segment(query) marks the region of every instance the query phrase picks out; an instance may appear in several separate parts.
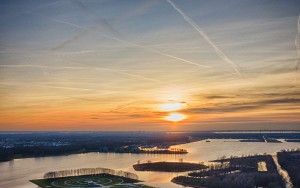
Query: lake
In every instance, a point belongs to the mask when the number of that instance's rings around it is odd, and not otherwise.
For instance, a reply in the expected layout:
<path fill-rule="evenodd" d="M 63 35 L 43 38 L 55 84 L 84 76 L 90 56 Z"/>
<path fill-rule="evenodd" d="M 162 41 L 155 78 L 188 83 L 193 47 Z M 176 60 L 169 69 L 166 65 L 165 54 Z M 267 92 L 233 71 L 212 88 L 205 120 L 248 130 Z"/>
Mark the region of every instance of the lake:
<path fill-rule="evenodd" d="M 18 159 L 8 162 L 0 163 L 0 188 L 36 188 L 37 186 L 29 182 L 30 179 L 42 178 L 44 173 L 51 171 L 80 168 L 90 168 L 101 167 L 132 172 L 137 174 L 141 180 L 144 180 L 146 184 L 158 187 L 177 188 L 183 186 L 179 186 L 170 182 L 171 178 L 179 174 L 179 173 L 140 172 L 136 172 L 131 166 L 139 161 L 141 162 L 152 161 L 180 161 L 178 160 L 197 162 L 213 160 L 221 157 L 225 155 L 228 157 L 232 155 L 237 156 L 252 154 L 261 154 L 265 153 L 272 154 L 283 149 L 293 149 L 300 148 L 300 143 L 286 143 L 288 142 L 278 143 L 238 142 L 238 140 L 220 139 L 215 139 L 210 142 L 202 141 L 179 145 L 173 146 L 180 148 L 187 149 L 189 153 L 185 155 L 137 154 L 96 153 L 76 154 L 65 156 L 48 157 L 34 158 Z"/>

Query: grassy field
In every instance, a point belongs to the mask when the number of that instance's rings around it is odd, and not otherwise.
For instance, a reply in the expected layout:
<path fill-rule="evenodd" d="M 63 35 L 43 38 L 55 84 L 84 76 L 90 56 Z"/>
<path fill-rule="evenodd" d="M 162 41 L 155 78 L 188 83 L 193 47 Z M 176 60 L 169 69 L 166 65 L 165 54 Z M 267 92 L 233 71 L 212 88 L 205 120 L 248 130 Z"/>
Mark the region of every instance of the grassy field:
<path fill-rule="evenodd" d="M 90 187 L 96 187 L 117 188 L 152 188 L 150 187 L 145 185 L 139 184 L 140 181 L 113 175 L 105 174 L 100 174 L 98 175 L 92 175 L 74 176 L 58 178 L 29 180 L 33 183 L 37 185 L 42 188 L 69 188 Z"/>

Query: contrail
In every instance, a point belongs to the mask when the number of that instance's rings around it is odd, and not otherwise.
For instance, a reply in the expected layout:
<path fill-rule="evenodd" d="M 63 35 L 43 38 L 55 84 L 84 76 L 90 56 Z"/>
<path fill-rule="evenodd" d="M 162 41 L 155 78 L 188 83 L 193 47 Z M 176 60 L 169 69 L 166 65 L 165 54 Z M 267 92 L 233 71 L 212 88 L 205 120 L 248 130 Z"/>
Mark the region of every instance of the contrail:
<path fill-rule="evenodd" d="M 33 7 L 33 9 L 29 10 L 22 11 L 20 12 L 16 11 L 15 14 L 12 15 L 8 17 L 6 17 L 5 21 L 12 22 L 10 21 L 16 17 L 21 16 L 24 14 L 31 14 L 36 11 L 40 9 L 46 8 L 48 7 L 56 4 L 61 2 L 63 2 L 58 0 L 56 1 L 51 1 L 50 3 L 46 4 L 42 4 L 41 6 Z M 5 15 L 0 15 L 3 16 Z"/>
<path fill-rule="evenodd" d="M 84 29 L 84 30 L 88 28 L 84 27 L 83 27 L 73 23 L 61 20 L 50 18 L 49 19 L 55 22 L 67 25 L 80 29 Z"/>
<path fill-rule="evenodd" d="M 81 88 L 69 87 L 57 86 L 43 85 L 35 85 L 33 86 L 45 87 L 57 89 L 62 89 L 73 90 L 88 91 L 93 91 L 96 89 Z"/>
<path fill-rule="evenodd" d="M 296 71 L 298 71 L 300 64 L 300 14 L 298 18 L 297 29 L 297 34 L 295 39 L 295 43 L 297 56 Z"/>
<path fill-rule="evenodd" d="M 132 77 L 143 79 L 148 81 L 157 82 L 161 82 L 158 80 L 150 78 L 140 75 L 134 74 L 123 72 L 121 73 L 124 75 L 126 75 Z"/>
<path fill-rule="evenodd" d="M 103 30 L 103 28 L 110 33 L 112 33 L 114 37 L 115 36 L 120 36 L 120 33 L 112 27 L 112 26 L 106 19 L 100 18 L 100 19 L 96 17 L 91 13 L 92 11 L 82 2 L 78 0 L 73 0 L 69 1 L 71 2 L 77 7 L 81 9 L 84 14 L 88 16 L 90 20 L 95 20 L 93 21 L 97 24 L 97 28 L 99 25 Z"/>
<path fill-rule="evenodd" d="M 101 34 L 102 37 L 120 42 L 131 46 L 135 46 L 157 54 L 170 58 L 177 60 L 185 64 L 188 64 L 196 66 L 199 68 L 204 68 L 202 67 L 209 68 L 209 66 L 203 65 L 178 57 L 175 56 L 167 53 L 162 52 L 152 48 L 142 45 L 132 42 L 126 40 L 111 36 Z M 80 26 L 76 24 L 65 21 L 49 18 L 47 18 L 55 22 L 68 25 L 74 27 L 78 29 L 88 30 L 88 28 Z M 65 43 L 64 44 L 65 46 Z"/>
<path fill-rule="evenodd" d="M 157 83 L 162 81 L 155 79 L 146 77 L 142 75 L 129 73 L 128 72 L 127 70 L 122 70 L 107 68 L 92 67 L 78 66 L 77 67 L 67 66 L 54 67 L 43 65 L 34 65 L 24 64 L 21 64 L 17 65 L 0 65 L 0 67 L 17 68 L 32 68 L 49 69 L 63 69 L 80 70 L 84 69 L 99 70 L 105 70 L 118 73 L 119 74 L 135 78 L 142 79 L 148 81 L 155 82 Z"/>
<path fill-rule="evenodd" d="M 196 66 L 200 68 L 204 67 L 209 68 L 209 66 L 203 65 L 189 61 L 190 60 L 187 60 L 171 55 L 146 46 L 131 42 L 121 39 L 118 38 L 105 35 L 102 35 L 103 37 L 114 40 L 124 43 L 129 45 L 138 47 L 154 53 L 174 59 L 178 60 L 186 64 L 190 64 Z"/>
<path fill-rule="evenodd" d="M 151 52 L 156 53 L 160 55 L 168 57 L 182 62 L 196 66 L 200 68 L 205 67 L 209 67 L 196 63 L 192 62 L 182 58 L 176 57 L 176 56 L 165 53 L 147 46 L 140 45 L 135 43 L 120 39 L 121 38 L 117 36 L 121 35 L 105 20 L 101 20 L 103 21 L 100 23 L 104 23 L 106 27 L 107 28 L 108 28 L 110 32 L 114 34 L 115 37 L 111 37 L 105 36 L 104 37 L 114 40 L 124 43 L 134 46 L 139 47 Z M 82 2 L 78 1 L 71 1 L 74 3 L 80 8 L 87 14 L 88 14 L 91 19 L 93 17 L 88 10 L 88 8 Z"/>
<path fill-rule="evenodd" d="M 88 32 L 87 30 L 82 30 L 84 31 L 80 32 L 77 34 L 73 36 L 67 40 L 56 46 L 50 49 L 53 50 L 58 50 L 64 48 L 65 46 L 73 41 L 74 41 L 80 38 L 80 37 Z"/>
<path fill-rule="evenodd" d="M 213 47 L 218 56 L 226 62 L 231 65 L 231 66 L 237 74 L 241 76 L 241 74 L 239 70 L 237 65 L 229 58 L 227 56 L 224 52 L 217 47 L 200 27 L 189 17 L 180 9 L 170 0 L 166 0 L 183 18 L 186 22 L 194 28 L 205 40 L 208 43 Z"/>
<path fill-rule="evenodd" d="M 32 86 L 41 87 L 51 88 L 58 89 L 74 90 L 85 91 L 91 91 L 96 89 L 82 88 L 72 87 L 56 86 L 48 85 L 34 84 L 25 82 L 23 83 L 10 83 L 0 82 L 0 85 L 25 85 L 27 84 Z"/>

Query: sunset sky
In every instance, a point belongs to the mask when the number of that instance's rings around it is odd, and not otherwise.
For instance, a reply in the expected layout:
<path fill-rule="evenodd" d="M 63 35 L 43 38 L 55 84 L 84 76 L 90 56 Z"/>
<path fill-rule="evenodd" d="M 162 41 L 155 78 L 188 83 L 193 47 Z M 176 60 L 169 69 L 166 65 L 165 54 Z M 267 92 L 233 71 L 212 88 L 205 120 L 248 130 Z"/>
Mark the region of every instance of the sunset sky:
<path fill-rule="evenodd" d="M 206 130 L 277 129 L 300 129 L 300 0 L 277 1 L 261 0 L 224 1 L 188 0 L 55 0 L 48 1 L 29 0 L 1 0 L 0 5 L 0 130 L 59 130 L 162 131 Z"/>

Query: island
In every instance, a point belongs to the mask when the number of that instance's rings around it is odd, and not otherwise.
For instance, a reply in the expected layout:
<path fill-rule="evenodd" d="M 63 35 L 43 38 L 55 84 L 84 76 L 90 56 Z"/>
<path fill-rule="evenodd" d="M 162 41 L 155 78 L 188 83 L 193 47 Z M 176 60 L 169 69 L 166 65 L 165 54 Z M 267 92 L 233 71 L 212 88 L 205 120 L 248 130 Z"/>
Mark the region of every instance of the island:
<path fill-rule="evenodd" d="M 147 162 L 149 163 L 145 163 L 137 164 L 133 165 L 133 168 L 137 171 L 150 171 L 169 172 L 184 172 L 198 170 L 209 168 L 206 165 L 198 163 L 180 162 Z"/>

